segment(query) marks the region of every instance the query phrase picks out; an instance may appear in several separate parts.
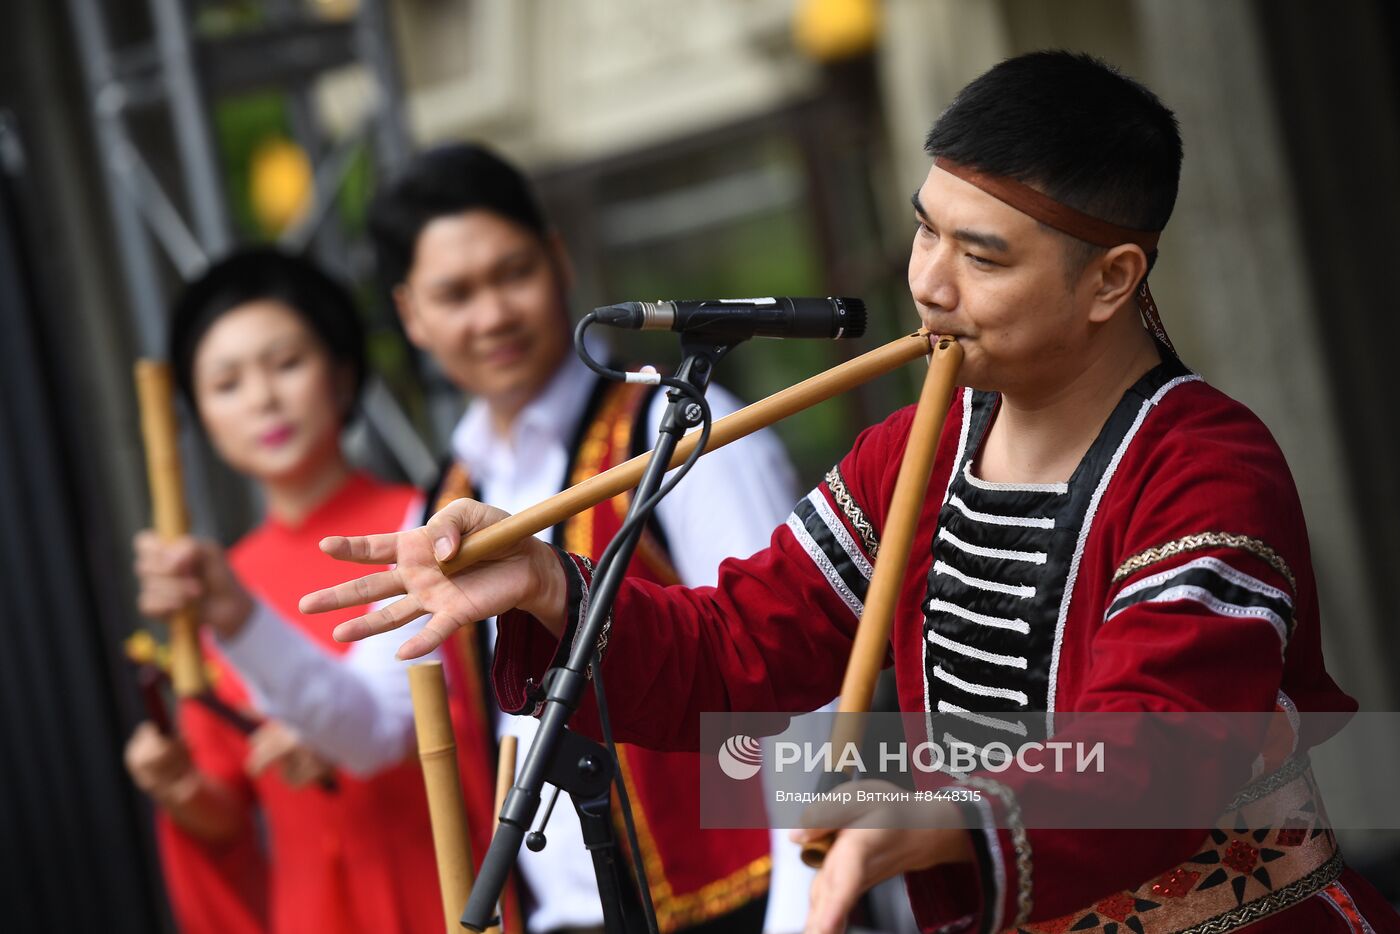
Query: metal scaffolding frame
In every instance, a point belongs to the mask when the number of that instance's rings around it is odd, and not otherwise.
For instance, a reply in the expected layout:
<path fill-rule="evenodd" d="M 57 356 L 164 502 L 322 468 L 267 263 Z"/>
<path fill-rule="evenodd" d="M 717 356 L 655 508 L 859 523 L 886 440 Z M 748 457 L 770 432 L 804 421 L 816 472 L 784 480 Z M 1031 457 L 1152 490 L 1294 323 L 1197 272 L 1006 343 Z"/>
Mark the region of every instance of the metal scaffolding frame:
<path fill-rule="evenodd" d="M 381 0 L 358 0 L 352 17 L 336 20 L 316 18 L 305 0 L 262 0 L 263 23 L 256 28 L 219 37 L 196 36 L 187 0 L 132 0 L 133 8 L 144 4 L 152 31 L 146 39 L 117 48 L 112 41 L 108 16 L 114 5 L 106 0 L 68 0 L 68 9 L 84 72 L 119 262 L 122 267 L 140 354 L 159 358 L 164 355 L 168 300 L 167 275 L 161 265 L 160 252 L 186 281 L 234 245 L 232 214 L 222 180 L 211 117 L 212 105 L 222 97 L 258 89 L 278 90 L 286 94 L 293 137 L 314 162 L 315 207 L 280 239 L 289 249 L 313 251 L 324 264 L 356 280 L 367 272 L 336 223 L 332 204 L 362 142 L 371 141 L 380 172 L 392 172 L 405 163 L 411 146 L 400 119 L 402 94 L 389 22 Z M 382 382 L 372 377 L 362 402 L 367 422 L 408 477 L 424 486 L 435 475 L 435 460 Z M 314 110 L 313 85 L 325 73 L 358 63 L 372 79 L 374 99 L 363 124 L 340 141 L 332 141 Z M 132 118 L 162 112 L 169 125 L 174 151 L 160 154 L 174 166 L 183 212 L 138 144 Z M 205 496 L 192 490 L 196 514 L 211 516 Z"/>

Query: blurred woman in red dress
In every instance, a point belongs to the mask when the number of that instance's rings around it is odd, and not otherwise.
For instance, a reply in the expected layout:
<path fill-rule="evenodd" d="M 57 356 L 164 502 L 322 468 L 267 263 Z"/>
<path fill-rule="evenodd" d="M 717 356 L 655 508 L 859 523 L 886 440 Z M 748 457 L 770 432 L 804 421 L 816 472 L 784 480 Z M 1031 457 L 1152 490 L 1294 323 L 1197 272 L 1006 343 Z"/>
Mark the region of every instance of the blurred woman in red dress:
<path fill-rule="evenodd" d="M 256 639 L 259 626 L 282 625 L 299 630 L 305 651 L 330 653 L 353 669 L 355 652 L 329 636 L 337 619 L 302 616 L 295 605 L 300 594 L 335 581 L 340 572 L 315 546 L 324 535 L 398 527 L 421 508 L 421 496 L 412 487 L 384 484 L 350 467 L 340 445 L 341 430 L 353 411 L 364 370 L 362 332 L 347 292 L 311 264 L 269 249 L 256 249 L 224 259 L 188 289 L 175 308 L 171 354 L 178 381 L 220 458 L 255 484 L 266 507 L 266 519 L 225 554 L 215 543 L 192 538 L 165 544 L 147 530 L 134 541 L 142 613 L 158 618 L 190 600 L 198 604 L 216 697 L 262 721 L 248 736 L 194 700 L 180 704 L 178 737 L 163 736 L 151 723 L 141 723 L 127 745 L 126 762 L 133 779 L 158 805 L 157 835 L 176 924 L 185 932 L 373 931 L 394 934 L 442 929 L 441 905 L 421 773 L 410 748 L 357 757 L 353 732 L 338 749 L 312 749 L 260 701 L 256 671 L 241 677 L 230 662 L 239 641 Z M 308 693 L 320 692 L 327 716 L 344 715 L 355 705 L 342 686 L 306 684 Z M 374 731 L 374 717 L 347 717 L 347 727 Z"/>

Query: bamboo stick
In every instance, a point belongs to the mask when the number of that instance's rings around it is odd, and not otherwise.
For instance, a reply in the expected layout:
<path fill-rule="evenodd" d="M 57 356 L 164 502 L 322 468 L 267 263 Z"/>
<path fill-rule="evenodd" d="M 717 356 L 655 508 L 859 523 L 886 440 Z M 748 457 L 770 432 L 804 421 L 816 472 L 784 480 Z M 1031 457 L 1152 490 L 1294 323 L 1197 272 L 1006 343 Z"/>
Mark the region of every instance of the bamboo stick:
<path fill-rule="evenodd" d="M 161 537 L 170 540 L 185 535 L 190 527 L 183 489 L 171 371 L 167 364 L 149 360 L 138 360 L 135 366 L 135 377 L 152 504 L 154 528 Z M 171 657 L 171 678 L 174 691 L 178 697 L 193 697 L 207 690 L 199 642 L 196 615 L 193 607 L 189 606 L 173 614 L 169 620 Z"/>
<path fill-rule="evenodd" d="M 499 752 L 494 816 L 498 819 L 506 796 L 513 784 L 516 768 L 518 744 L 517 736 L 507 735 L 501 739 Z"/>
<path fill-rule="evenodd" d="M 962 347 L 952 338 L 941 338 L 934 349 L 898 475 L 859 625 L 844 678 L 837 714 L 859 714 L 868 712 L 889 643 L 894 614 L 933 465 L 934 454 L 945 423 L 962 358 Z M 838 716 L 833 731 L 833 749 L 843 749 L 846 742 L 860 742 L 859 717 Z M 805 864 L 818 868 L 835 839 L 834 835 L 805 843 L 801 856 Z"/>
<path fill-rule="evenodd" d="M 711 452 L 802 410 L 840 394 L 929 353 L 930 336 L 923 330 L 900 338 L 785 389 L 714 422 L 706 452 Z M 450 576 L 574 515 L 635 487 L 650 461 L 650 451 L 611 468 L 476 533 L 462 542 L 456 554 L 439 562 L 442 571 Z M 698 433 L 691 433 L 678 444 L 669 467 L 676 467 L 688 457 L 698 440 Z"/>
<path fill-rule="evenodd" d="M 409 677 L 419 755 L 426 789 L 447 934 L 458 934 L 461 930 L 459 918 L 469 896 L 473 880 L 473 865 L 467 828 L 467 821 L 458 768 L 455 740 L 447 699 L 445 680 L 441 662 L 431 661 L 409 666 Z"/>

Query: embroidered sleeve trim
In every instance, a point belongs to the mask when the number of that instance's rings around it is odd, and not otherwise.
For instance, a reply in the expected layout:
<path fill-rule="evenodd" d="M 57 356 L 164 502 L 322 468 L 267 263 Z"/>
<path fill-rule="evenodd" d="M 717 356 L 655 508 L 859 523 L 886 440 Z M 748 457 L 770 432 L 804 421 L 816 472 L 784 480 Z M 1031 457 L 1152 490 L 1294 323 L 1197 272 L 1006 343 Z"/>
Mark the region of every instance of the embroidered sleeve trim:
<path fill-rule="evenodd" d="M 1185 536 L 1179 539 L 1149 548 L 1130 557 L 1119 566 L 1111 580 L 1116 584 L 1142 569 L 1181 554 L 1215 547 L 1230 548 L 1246 552 L 1269 564 L 1287 581 L 1291 591 L 1296 594 L 1297 590 L 1296 579 L 1285 561 L 1276 551 L 1260 540 L 1239 534 L 1212 531 Z"/>
<path fill-rule="evenodd" d="M 872 562 L 878 555 L 879 539 L 874 527 L 851 495 L 838 466 L 833 466 L 824 479 L 827 486 L 840 509 L 860 537 L 863 546 Z"/>
<path fill-rule="evenodd" d="M 818 541 L 813 536 L 796 512 L 788 517 L 786 526 L 814 564 L 827 580 L 832 589 L 858 620 L 863 615 L 864 609 L 863 599 L 864 587 L 859 595 L 846 580 Z"/>
<path fill-rule="evenodd" d="M 578 629 L 587 618 L 591 601 L 591 582 L 595 568 L 592 559 L 582 555 L 574 557 L 581 566 L 582 585 L 577 613 L 573 617 L 574 631 L 569 643 L 571 647 L 577 639 Z M 611 610 L 601 628 L 595 644 L 595 649 L 598 663 L 601 664 L 607 650 L 613 618 Z M 593 667 L 591 663 L 585 669 L 586 676 L 591 679 L 593 674 Z"/>
<path fill-rule="evenodd" d="M 543 709 L 549 672 L 566 664 L 590 605 L 591 583 L 594 567 L 591 559 L 555 548 L 556 555 L 565 573 L 567 584 L 566 606 L 565 610 L 566 628 L 546 668 L 542 681 L 537 682 L 533 676 L 525 678 L 522 696 L 513 700 L 501 697 L 502 711 L 515 715 L 539 716 Z M 611 613 L 603 625 L 596 646 L 600 661 L 606 650 L 612 622 Z M 592 678 L 592 664 L 586 670 L 587 677 Z M 498 652 L 497 663 L 503 657 Z"/>
<path fill-rule="evenodd" d="M 786 523 L 788 528 L 843 601 L 859 619 L 863 611 L 863 603 L 873 569 L 855 540 L 819 490 L 815 490 L 798 502 Z"/>
<path fill-rule="evenodd" d="M 1124 587 L 1114 598 L 1105 615 L 1106 622 L 1132 606 L 1149 603 L 1166 603 L 1183 600 L 1198 602 L 1215 614 L 1239 617 L 1257 617 L 1267 620 L 1276 630 L 1285 647 L 1293 632 L 1293 603 L 1287 593 L 1235 568 L 1227 562 L 1213 556 L 1204 556 L 1137 580 Z"/>
<path fill-rule="evenodd" d="M 982 883 L 980 887 L 981 905 L 978 912 L 963 919 L 967 922 L 960 930 L 971 928 L 975 920 L 978 934 L 999 934 L 1005 927 L 1003 922 L 1006 881 L 999 835 L 991 802 L 985 799 L 974 801 L 960 802 L 955 805 L 962 811 L 970 829 L 969 835 L 978 876 Z M 979 831 L 971 829 L 980 825 Z"/>
<path fill-rule="evenodd" d="M 1027 923 L 1033 907 L 1033 864 L 1031 847 L 1018 802 L 1012 790 L 1000 782 L 980 776 L 973 776 L 963 780 L 961 784 L 984 791 L 998 798 L 1005 810 L 1007 827 L 1013 846 L 1017 876 L 1016 916 L 1011 926 L 1018 927 Z"/>

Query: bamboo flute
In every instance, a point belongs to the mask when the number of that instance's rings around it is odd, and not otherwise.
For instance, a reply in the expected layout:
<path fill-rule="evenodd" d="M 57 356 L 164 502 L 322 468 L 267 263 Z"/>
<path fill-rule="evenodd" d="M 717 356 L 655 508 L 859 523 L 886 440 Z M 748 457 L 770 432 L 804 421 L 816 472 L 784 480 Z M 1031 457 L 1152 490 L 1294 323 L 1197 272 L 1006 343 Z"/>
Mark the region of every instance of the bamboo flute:
<path fill-rule="evenodd" d="M 135 364 L 135 378 L 146 457 L 155 531 L 166 540 L 178 538 L 189 531 L 189 519 L 183 490 L 171 372 L 168 364 L 142 359 Z M 196 615 L 192 606 L 186 606 L 169 619 L 171 659 L 171 681 L 176 696 L 184 698 L 202 694 L 207 688 L 199 642 Z"/>
<path fill-rule="evenodd" d="M 505 799 L 514 781 L 517 761 L 518 741 L 516 736 L 508 735 L 501 739 L 499 752 L 496 790 L 495 797 L 495 817 L 498 818 Z"/>
<path fill-rule="evenodd" d="M 923 386 L 892 496 L 862 614 L 843 682 L 837 714 L 867 714 L 888 647 L 894 614 L 933 465 L 934 454 L 949 410 L 963 351 L 955 340 L 945 337 L 937 340 Z M 859 742 L 862 728 L 859 717 L 838 716 L 833 731 L 833 748 L 844 748 L 845 742 Z M 805 843 L 801 854 L 808 866 L 819 867 L 834 839 L 834 835 Z"/>
<path fill-rule="evenodd" d="M 931 337 L 923 330 L 900 338 L 778 392 L 714 422 L 706 452 L 713 451 L 791 415 L 847 391 L 929 353 Z M 463 541 L 455 555 L 439 562 L 442 571 L 449 576 L 520 541 L 636 486 L 650 461 L 650 451 L 611 468 L 476 533 Z M 698 433 L 690 433 L 678 444 L 669 466 L 676 467 L 687 458 L 698 441 Z"/>
<path fill-rule="evenodd" d="M 418 749 L 426 791 L 447 934 L 461 932 L 459 918 L 473 885 L 473 867 L 465 808 L 460 782 L 454 733 L 448 705 L 445 680 L 441 661 L 431 661 L 410 665 L 409 676 Z"/>

